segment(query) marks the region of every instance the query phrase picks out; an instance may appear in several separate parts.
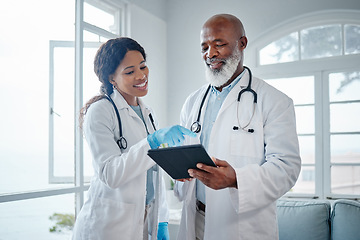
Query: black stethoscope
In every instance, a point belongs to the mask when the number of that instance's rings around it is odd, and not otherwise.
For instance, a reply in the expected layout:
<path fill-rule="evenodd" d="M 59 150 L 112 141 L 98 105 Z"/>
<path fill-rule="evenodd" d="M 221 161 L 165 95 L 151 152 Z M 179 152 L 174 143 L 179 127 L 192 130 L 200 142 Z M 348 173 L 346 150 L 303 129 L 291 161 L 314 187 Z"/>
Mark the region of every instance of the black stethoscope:
<path fill-rule="evenodd" d="M 252 75 L 251 71 L 248 67 L 244 66 L 244 68 L 248 70 L 249 74 L 249 82 L 247 87 L 243 89 L 239 92 L 237 100 L 238 104 L 239 104 L 241 96 L 244 92 L 251 92 L 253 95 L 254 100 L 253 103 L 253 108 L 252 115 L 248 123 L 243 127 L 240 125 L 238 111 L 239 107 L 237 105 L 237 116 L 238 124 L 239 126 L 235 126 L 234 125 L 233 130 L 238 130 L 239 128 L 250 133 L 254 133 L 254 129 L 247 129 L 247 128 L 251 122 L 255 112 L 255 108 L 257 101 L 257 94 L 252 88 L 251 90 Z M 197 119 L 191 126 L 191 131 L 195 133 L 199 133 L 201 130 L 201 126 L 200 121 L 201 111 L 206 98 L 209 91 L 211 87 L 211 85 L 209 85 L 207 89 L 201 102 L 198 114 Z"/>
<path fill-rule="evenodd" d="M 122 126 L 121 122 L 120 115 L 117 108 L 115 104 L 111 98 L 111 97 L 106 94 L 105 93 L 105 97 L 110 101 L 113 106 L 116 113 L 117 118 L 119 127 L 119 134 L 120 138 L 116 141 L 120 149 L 126 149 L 127 147 L 127 141 L 123 135 L 122 132 Z M 156 131 L 156 129 L 153 118 L 150 112 L 149 117 L 151 122 L 154 130 Z M 146 128 L 147 128 L 146 124 L 144 123 Z"/>

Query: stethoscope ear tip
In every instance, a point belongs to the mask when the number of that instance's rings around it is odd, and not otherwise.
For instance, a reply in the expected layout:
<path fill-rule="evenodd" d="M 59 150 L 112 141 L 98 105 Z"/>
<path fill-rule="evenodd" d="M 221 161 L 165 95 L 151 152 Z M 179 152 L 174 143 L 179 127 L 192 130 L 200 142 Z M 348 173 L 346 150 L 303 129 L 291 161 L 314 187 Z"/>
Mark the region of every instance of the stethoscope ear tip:
<path fill-rule="evenodd" d="M 241 129 L 250 133 L 254 133 L 254 129 L 247 129 L 247 130 L 243 128 L 241 128 Z M 233 126 L 233 130 L 239 130 L 239 127 L 237 126 Z"/>

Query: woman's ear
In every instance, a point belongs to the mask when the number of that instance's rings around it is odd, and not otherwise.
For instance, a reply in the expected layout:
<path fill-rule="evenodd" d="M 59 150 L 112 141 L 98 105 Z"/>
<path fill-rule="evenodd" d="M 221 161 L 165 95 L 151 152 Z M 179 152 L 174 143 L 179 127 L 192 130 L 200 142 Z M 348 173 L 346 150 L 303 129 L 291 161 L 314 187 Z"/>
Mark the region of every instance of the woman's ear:
<path fill-rule="evenodd" d="M 109 77 L 109 81 L 113 86 L 115 84 L 114 77 L 114 75 L 110 75 Z"/>

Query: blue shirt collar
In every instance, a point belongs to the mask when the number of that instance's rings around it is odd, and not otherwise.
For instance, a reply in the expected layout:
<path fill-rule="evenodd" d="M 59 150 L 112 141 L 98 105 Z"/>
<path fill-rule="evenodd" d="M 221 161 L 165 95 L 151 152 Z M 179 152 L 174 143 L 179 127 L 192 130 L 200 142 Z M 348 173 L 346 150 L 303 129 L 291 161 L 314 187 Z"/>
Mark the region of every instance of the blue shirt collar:
<path fill-rule="evenodd" d="M 223 88 L 221 92 L 220 91 L 216 89 L 216 87 L 212 85 L 211 88 L 211 93 L 218 95 L 225 91 L 226 93 L 227 91 L 227 93 L 231 91 L 234 86 L 238 83 L 244 74 L 245 72 L 245 68 L 244 71 L 241 72 L 230 84 Z"/>

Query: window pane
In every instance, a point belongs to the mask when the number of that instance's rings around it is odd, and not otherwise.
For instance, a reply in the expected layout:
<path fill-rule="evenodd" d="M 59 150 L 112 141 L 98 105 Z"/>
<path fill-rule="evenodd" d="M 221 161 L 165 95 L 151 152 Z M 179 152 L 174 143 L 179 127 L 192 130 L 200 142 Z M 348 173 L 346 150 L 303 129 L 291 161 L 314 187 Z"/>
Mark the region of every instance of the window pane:
<path fill-rule="evenodd" d="M 332 135 L 330 140 L 331 150 L 331 162 L 334 163 L 360 163 L 360 135 L 356 134 L 357 135 Z"/>
<path fill-rule="evenodd" d="M 99 35 L 88 31 L 83 31 L 83 39 L 85 43 L 85 41 L 90 42 L 95 42 L 99 41 Z"/>
<path fill-rule="evenodd" d="M 299 60 L 298 43 L 298 36 L 297 32 L 294 32 L 278 40 L 273 42 L 262 49 L 260 51 L 260 65 L 272 64 L 274 63 L 289 62 Z"/>
<path fill-rule="evenodd" d="M 349 132 L 360 131 L 360 103 L 346 103 L 344 104 L 330 104 L 330 128 L 331 132 Z"/>
<path fill-rule="evenodd" d="M 298 137 L 299 141 L 300 155 L 301 156 L 302 164 L 314 164 L 315 162 L 315 137 L 313 136 L 300 136 Z"/>
<path fill-rule="evenodd" d="M 295 107 L 297 131 L 298 134 L 313 134 L 315 131 L 315 123 L 314 125 L 315 119 L 314 110 L 314 106 L 297 106 L 299 107 Z"/>
<path fill-rule="evenodd" d="M 353 54 L 360 53 L 360 25 L 345 25 L 344 29 L 345 33 L 345 54 Z"/>
<path fill-rule="evenodd" d="M 0 193 L 50 188 L 55 186 L 48 184 L 49 174 L 48 170 L 49 110 L 49 40 L 61 40 L 74 41 L 75 0 L 55 0 L 51 1 L 45 0 L 37 0 L 35 5 L 33 1 L 21 0 L 15 2 L 8 1 L 4 3 L 4 10 L 0 16 L 0 22 L 5 24 L 0 24 L 0 30 L 3 37 L 0 43 L 0 94 L 3 100 L 0 104 L 2 111 L 0 122 L 0 156 L 1 160 L 0 175 Z M 63 96 L 64 102 L 71 94 Z M 61 79 L 66 82 L 72 79 Z M 25 39 L 24 36 L 32 36 Z"/>
<path fill-rule="evenodd" d="M 301 42 L 301 59 L 308 59 L 325 57 L 341 55 L 342 49 L 341 29 L 341 25 L 331 25 L 327 26 L 322 26 L 310 28 L 302 30 L 300 34 Z"/>
<path fill-rule="evenodd" d="M 329 74 L 329 94 L 330 102 L 340 101 L 355 100 L 359 100 L 360 98 L 360 72 L 342 72 L 338 73 L 333 73 Z"/>
<path fill-rule="evenodd" d="M 71 48 L 55 48 L 54 51 L 54 108 L 55 114 L 53 115 L 54 123 L 54 176 L 57 177 L 61 176 L 74 177 L 74 94 L 66 94 L 69 93 L 74 93 L 74 48 L 70 47 Z"/>
<path fill-rule="evenodd" d="M 72 181 L 74 173 L 73 167 L 74 165 L 74 120 L 78 120 L 74 118 L 74 95 L 70 95 L 64 99 L 64 95 L 68 92 L 74 92 L 74 74 L 73 70 L 74 62 L 74 47 L 62 48 L 57 47 L 54 51 L 55 66 L 54 69 L 54 125 L 54 173 L 55 177 L 67 177 L 68 181 Z M 83 74 L 84 78 L 83 89 L 83 101 L 84 103 L 89 100 L 93 96 L 99 94 L 100 82 L 97 80 L 93 71 L 93 61 L 97 50 L 101 43 L 97 42 L 93 43 L 86 42 L 83 51 Z M 91 158 L 84 158 L 84 161 L 90 161 L 84 164 L 84 175 L 89 177 L 93 175 L 91 163 Z M 84 151 L 88 151 L 86 143 Z"/>
<path fill-rule="evenodd" d="M 83 38 L 84 42 L 102 42 L 102 43 L 107 41 L 109 39 L 107 38 L 106 38 L 97 34 L 95 34 L 91 32 L 84 30 Z"/>
<path fill-rule="evenodd" d="M 332 166 L 331 169 L 331 192 L 335 194 L 354 194 L 359 195 L 360 193 L 360 166 Z"/>
<path fill-rule="evenodd" d="M 57 226 L 55 221 L 49 219 L 54 213 L 63 214 L 68 214 L 74 217 L 74 194 L 68 194 L 66 195 L 56 196 L 11 202 L 0 204 L 0 238 L 9 240 L 22 239 L 26 239 L 47 240 L 51 239 L 55 240 L 70 239 L 71 235 L 71 230 Z M 52 228 L 56 226 L 58 230 L 62 230 L 61 233 L 57 232 L 50 232 L 50 228 Z"/>
<path fill-rule="evenodd" d="M 8 157 L 8 150 L 7 153 L 0 153 L 1 164 L 0 173 L 0 194 L 7 193 L 20 192 L 32 190 L 37 189 L 47 189 L 55 187 L 53 184 L 49 184 L 48 159 L 47 153 L 39 154 L 34 153 L 18 152 L 13 152 L 13 157 Z M 64 187 L 73 186 L 71 185 L 61 184 L 57 184 L 56 187 Z"/>
<path fill-rule="evenodd" d="M 315 192 L 315 167 L 313 166 L 303 166 L 300 173 L 299 177 L 295 185 L 290 191 L 290 192 L 297 193 L 301 193 L 314 194 Z"/>
<path fill-rule="evenodd" d="M 118 32 L 118 28 L 115 22 L 115 18 L 116 19 L 114 14 L 104 9 L 100 9 L 100 5 L 95 7 L 85 2 L 84 5 L 84 21 L 91 24 L 99 27 L 115 34 L 119 34 Z"/>
<path fill-rule="evenodd" d="M 314 102 L 314 77 L 312 76 L 304 76 L 302 77 L 285 78 L 273 79 L 268 79 L 267 82 L 273 86 L 286 94 L 291 98 L 293 99 L 295 105 L 296 104 L 313 104 Z M 305 89 L 301 91 L 298 90 L 301 89 Z"/>

